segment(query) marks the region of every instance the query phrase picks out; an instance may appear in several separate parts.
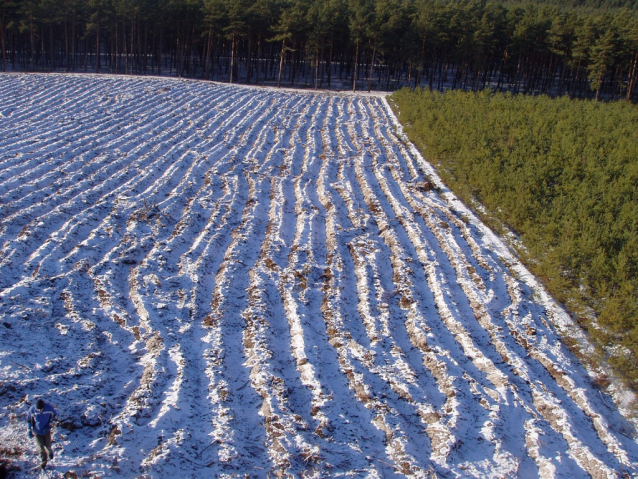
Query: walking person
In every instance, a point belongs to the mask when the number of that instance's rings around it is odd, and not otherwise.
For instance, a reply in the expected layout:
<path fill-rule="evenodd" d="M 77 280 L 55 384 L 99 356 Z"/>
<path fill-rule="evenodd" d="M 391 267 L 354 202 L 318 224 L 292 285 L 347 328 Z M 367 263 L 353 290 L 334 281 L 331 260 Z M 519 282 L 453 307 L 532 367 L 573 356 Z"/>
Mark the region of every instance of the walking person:
<path fill-rule="evenodd" d="M 53 459 L 54 455 L 52 449 L 51 428 L 56 417 L 56 410 L 49 404 L 45 403 L 42 399 L 38 399 L 35 405 L 30 408 L 27 413 L 28 429 L 28 434 L 31 438 L 35 435 L 41 459 L 40 469 L 45 469 L 47 462 L 47 451 L 48 453 L 48 459 Z"/>

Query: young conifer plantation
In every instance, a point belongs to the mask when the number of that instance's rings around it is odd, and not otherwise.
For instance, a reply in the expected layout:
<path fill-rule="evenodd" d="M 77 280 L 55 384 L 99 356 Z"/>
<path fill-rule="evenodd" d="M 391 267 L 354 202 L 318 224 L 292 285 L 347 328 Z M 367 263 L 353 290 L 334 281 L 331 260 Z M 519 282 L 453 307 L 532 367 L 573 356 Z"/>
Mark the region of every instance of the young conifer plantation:
<path fill-rule="evenodd" d="M 635 106 L 622 102 L 601 103 L 588 100 L 552 99 L 546 96 L 529 96 L 489 93 L 412 91 L 405 89 L 394 94 L 393 98 L 411 138 L 438 168 L 445 181 L 470 204 L 477 199 L 493 215 L 520 235 L 524 248 L 518 249 L 535 274 L 544 280 L 554 296 L 568 305 L 596 341 L 613 366 L 636 388 L 638 384 L 638 192 L 638 112 Z M 593 328 L 592 313 L 598 318 L 598 326 Z"/>
<path fill-rule="evenodd" d="M 128 74 L 167 75 L 246 83 L 315 88 L 394 90 L 401 85 L 434 89 L 458 89 L 475 91 L 487 88 L 517 92 L 635 100 L 638 94 L 638 26 L 635 0 L 512 1 L 365 0 L 0 0 L 0 64 L 2 71 L 73 71 Z"/>

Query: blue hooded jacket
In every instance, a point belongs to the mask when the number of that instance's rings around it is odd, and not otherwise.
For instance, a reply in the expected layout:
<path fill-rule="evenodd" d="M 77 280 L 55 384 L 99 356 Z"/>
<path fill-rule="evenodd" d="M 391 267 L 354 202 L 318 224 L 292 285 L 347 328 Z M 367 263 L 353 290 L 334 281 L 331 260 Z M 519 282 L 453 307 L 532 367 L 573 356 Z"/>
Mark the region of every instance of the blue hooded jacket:
<path fill-rule="evenodd" d="M 28 429 L 39 435 L 45 435 L 50 431 L 56 416 L 56 410 L 50 405 L 45 402 L 43 410 L 39 411 L 35 405 L 31 406 L 27 413 Z"/>

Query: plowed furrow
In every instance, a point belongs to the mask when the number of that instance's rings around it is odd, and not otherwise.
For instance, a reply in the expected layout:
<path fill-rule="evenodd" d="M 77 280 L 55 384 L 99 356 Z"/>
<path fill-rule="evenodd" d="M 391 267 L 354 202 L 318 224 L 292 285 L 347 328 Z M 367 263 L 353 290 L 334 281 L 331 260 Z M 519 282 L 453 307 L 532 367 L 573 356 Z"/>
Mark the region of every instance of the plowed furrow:
<path fill-rule="evenodd" d="M 171 161 L 174 155 L 179 154 L 180 149 L 168 146 L 174 142 L 169 138 L 163 142 L 169 149 L 160 156 L 160 149 L 156 148 L 152 155 L 142 156 L 151 159 L 157 154 L 161 159 L 152 166 L 146 161 L 138 161 L 133 164 L 133 168 L 125 168 L 125 162 L 107 164 L 108 171 L 101 172 L 99 176 L 90 175 L 78 185 L 71 181 L 65 180 L 67 184 L 72 185 L 69 193 L 53 196 L 62 200 L 54 210 L 48 213 L 40 208 L 34 210 L 30 207 L 27 211 L 21 210 L 17 219 L 15 230 L 21 226 L 22 236 L 27 235 L 28 244 L 37 245 L 37 238 L 39 230 L 38 225 L 44 225 L 42 220 L 46 220 L 47 227 L 59 217 L 60 219 L 81 213 L 83 206 L 113 198 L 116 193 L 103 190 L 122 181 L 121 172 L 127 172 L 133 169 L 152 172 L 144 174 L 142 178 L 134 177 L 124 184 L 139 186 L 155 179 L 153 171 L 162 169 L 167 161 Z M 152 208 L 157 195 L 153 196 L 152 190 L 144 189 L 144 209 Z M 10 257 L 4 258 L 3 263 L 9 266 L 21 260 L 15 254 Z M 59 241 L 48 242 L 47 247 L 56 244 L 70 244 L 64 234 Z M 38 222 L 33 228 L 23 223 L 31 218 L 36 218 L 30 222 Z M 172 171 L 168 171 L 162 177 L 173 179 Z M 87 177 L 86 172 L 80 172 L 77 177 Z M 91 186 L 90 193 L 80 193 L 86 190 L 87 186 Z M 96 180 L 102 180 L 102 184 L 95 185 Z M 55 202 L 47 202 L 47 206 L 55 205 Z M 64 202 L 65 196 L 70 197 L 68 201 Z M 123 190 L 124 186 L 119 186 L 118 190 Z M 106 162 L 108 158 L 105 157 L 102 161 Z M 75 236 L 78 231 L 73 231 Z M 127 196 L 135 192 L 127 193 Z M 183 131 L 181 135 L 187 134 Z M 114 176 L 110 176 L 113 172 Z"/>
<path fill-rule="evenodd" d="M 249 88 L 198 81 L 89 75 L 0 75 L 0 443 L 24 448 L 24 412 L 40 394 L 57 406 L 61 423 L 55 431 L 55 470 L 94 477 L 239 477 L 612 477 L 637 473 L 638 453 L 631 426 L 560 341 L 566 334 L 588 348 L 587 340 L 506 247 L 441 182 L 436 173 L 407 140 L 386 100 L 378 96 Z M 10 459 L 25 472 L 35 456 L 28 452 Z"/>
<path fill-rule="evenodd" d="M 285 260 L 290 257 L 290 247 L 282 236 L 284 208 L 287 201 L 283 183 L 299 184 L 298 180 L 290 180 L 291 161 L 295 154 L 297 140 L 301 135 L 299 120 L 306 115 L 312 115 L 314 121 L 303 129 L 312 130 L 317 120 L 315 116 L 317 105 L 309 103 L 296 118 L 296 122 L 277 126 L 274 131 L 280 138 L 271 151 L 284 158 L 271 182 L 269 222 L 257 265 L 251 272 L 250 308 L 243 313 L 248 327 L 244 338 L 247 354 L 252 362 L 251 383 L 263 399 L 261 410 L 270 444 L 269 452 L 274 464 L 276 474 L 287 474 L 289 470 L 299 474 L 322 458 L 321 450 L 306 437 L 313 432 L 311 412 L 315 409 L 308 404 L 310 390 L 316 396 L 315 386 L 319 386 L 313 374 L 314 370 L 304 353 L 304 336 L 295 310 L 290 311 L 290 300 L 291 290 L 285 286 L 284 275 L 289 274 L 290 269 L 285 267 Z M 294 250 L 299 245 L 296 241 L 292 246 Z M 301 385 L 312 388 L 304 391 Z M 289 367 L 280 369 L 284 363 Z M 282 151 L 281 146 L 290 146 Z"/>
<path fill-rule="evenodd" d="M 241 451 L 245 451 L 246 444 L 234 443 L 228 435 L 228 421 L 232 421 L 233 426 L 246 430 L 253 430 L 259 423 L 259 419 L 248 411 L 236 413 L 241 416 L 235 420 L 226 418 L 226 403 L 233 405 L 246 393 L 252 402 L 258 402 L 253 387 L 245 388 L 251 381 L 251 376 L 247 373 L 239 378 L 230 373 L 231 365 L 243 363 L 243 359 L 238 359 L 234 344 L 244 344 L 244 349 L 248 348 L 245 339 L 250 325 L 242 314 L 250 300 L 247 296 L 250 285 L 250 270 L 258 260 L 253 244 L 261 244 L 267 225 L 261 218 L 267 217 L 269 194 L 267 175 L 282 159 L 274 155 L 265 163 L 257 162 L 254 156 L 268 138 L 262 125 L 261 133 L 256 139 L 259 143 L 252 145 L 251 151 L 246 156 L 244 173 L 248 188 L 245 199 L 245 205 L 241 223 L 232 233 L 233 240 L 226 252 L 222 263 L 217 274 L 210 315 L 204 321 L 205 325 L 211 327 L 209 341 L 224 351 L 224 357 L 213 363 L 210 368 L 211 384 L 218 392 L 217 404 L 218 412 L 215 419 L 217 423 L 216 430 L 221 442 L 218 453 L 220 460 L 227 463 Z M 259 455 L 266 452 L 256 444 L 248 447 L 251 455 Z M 261 122 L 266 122 L 271 105 L 260 113 Z M 247 141 L 250 136 L 242 135 L 241 141 Z M 255 351 L 250 350 L 245 353 L 247 358 Z M 269 447 L 275 447 L 272 441 Z M 271 448 L 270 457 L 274 455 Z"/>
<path fill-rule="evenodd" d="M 190 321 L 191 314 L 185 312 L 186 294 L 184 279 L 172 276 L 180 271 L 175 267 L 176 261 L 187 249 L 191 245 L 184 243 L 191 237 L 189 224 L 182 221 L 176 222 L 173 218 L 192 217 L 191 208 L 199 193 L 205 192 L 206 182 L 206 175 L 210 173 L 207 157 L 202 157 L 186 163 L 191 165 L 176 186 L 171 190 L 166 199 L 157 204 L 164 217 L 162 230 L 154 232 L 158 240 L 139 268 L 137 276 L 143 278 L 151 278 L 154 287 L 143 295 L 150 306 L 144 309 L 154 311 L 156 320 L 162 331 L 163 350 L 168 352 L 171 362 L 165 358 L 160 372 L 166 377 L 164 383 L 154 382 L 152 388 L 157 396 L 157 390 L 165 389 L 165 399 L 151 410 L 150 427 L 156 428 L 161 424 L 165 424 L 164 429 L 167 433 L 173 429 L 172 438 L 165 437 L 165 446 L 156 450 L 145 460 L 149 461 L 161 453 L 165 462 L 179 460 L 174 455 L 170 458 L 172 448 L 189 443 L 193 444 L 194 436 L 201 436 L 200 432 L 181 429 L 176 430 L 171 424 L 182 415 L 195 415 L 203 419 L 209 416 L 203 409 L 191 406 L 183 412 L 181 407 L 177 406 L 179 396 L 186 393 L 199 397 L 200 402 L 204 398 L 196 384 L 204 384 L 203 376 L 192 369 L 201 361 L 191 348 L 183 353 L 175 332 L 189 332 L 189 336 L 201 343 L 204 333 L 199 322 L 192 328 L 184 328 Z M 174 183 L 174 180 L 158 182 L 153 188 L 166 189 L 166 184 Z M 239 151 L 244 147 L 251 147 L 251 152 L 254 146 L 243 142 L 236 146 Z M 161 319 L 166 315 L 174 319 L 168 324 Z M 176 318 L 180 318 L 182 325 L 174 324 Z M 171 170 L 164 175 L 176 176 Z M 266 117 L 268 111 L 260 113 L 262 117 Z M 171 233 L 167 238 L 162 236 Z M 145 270 L 152 274 L 144 274 Z M 175 260 L 169 261 L 172 256 Z M 175 292 L 176 285 L 179 289 Z"/>
<path fill-rule="evenodd" d="M 367 203 L 372 214 L 361 214 L 362 207 L 354 208 L 353 189 L 343 174 L 343 168 L 340 168 L 339 192 L 348 206 L 349 216 L 352 222 L 365 230 L 367 218 L 373 218 L 382 233 L 384 243 L 372 246 L 365 233 L 360 239 L 356 238 L 348 244 L 354 258 L 367 258 L 368 268 L 373 271 L 373 279 L 377 292 L 375 317 L 379 318 L 383 332 L 387 327 L 385 323 L 386 315 L 391 312 L 390 319 L 399 318 L 405 314 L 400 328 L 392 327 L 392 335 L 387 337 L 375 337 L 376 341 L 382 340 L 375 349 L 367 353 L 369 358 L 373 358 L 371 369 L 388 383 L 401 400 L 406 401 L 414 407 L 407 414 L 420 416 L 427 429 L 434 450 L 431 457 L 438 462 L 444 461 L 450 447 L 455 442 L 448 429 L 440 421 L 439 402 L 436 406 L 431 403 L 436 396 L 433 392 L 431 384 L 418 384 L 423 380 L 413 371 L 421 369 L 416 363 L 413 367 L 404 360 L 405 352 L 415 347 L 420 348 L 425 357 L 422 361 L 439 383 L 439 394 L 448 398 L 445 415 L 452 412 L 456 394 L 450 377 L 445 374 L 446 366 L 436 356 L 428 346 L 421 328 L 425 323 L 416 306 L 404 313 L 407 298 L 414 298 L 418 296 L 410 279 L 411 273 L 403 259 L 405 255 L 396 236 L 391 234 L 389 221 L 372 198 L 369 187 L 366 182 L 360 183 L 363 187 L 363 197 L 360 201 L 364 207 Z M 387 278 L 387 287 L 381 288 L 377 265 L 382 263 L 385 258 L 394 273 Z M 422 453 L 421 440 L 418 439 L 407 445 Z M 407 343 L 400 346 L 394 341 L 400 338 L 404 329 Z M 392 304 L 397 297 L 401 298 L 401 308 L 396 311 Z M 383 251 L 388 245 L 390 249 L 387 253 Z M 388 366 L 375 366 L 375 361 L 378 365 L 384 363 Z"/>
<path fill-rule="evenodd" d="M 262 183 L 247 173 L 245 179 L 240 179 L 239 187 L 245 204 L 240 223 L 232 232 L 232 241 L 226 251 L 216 277 L 210 314 L 204 319 L 204 325 L 210 330 L 205 340 L 210 347 L 208 369 L 213 410 L 213 436 L 219 445 L 217 453 L 219 462 L 233 468 L 240 462 L 251 463 L 256 459 L 264 468 L 269 463 L 266 452 L 262 445 L 266 438 L 257 415 L 261 402 L 258 395 L 250 385 L 250 375 L 247 369 L 236 370 L 230 365 L 244 364 L 246 360 L 244 354 L 243 337 L 245 322 L 240 313 L 247 304 L 248 273 L 257 259 L 257 254 L 244 249 L 254 242 L 253 234 L 265 233 L 265 226 L 256 224 L 254 214 L 256 208 L 264 208 Z M 248 437 L 247 431 L 251 431 L 252 439 L 246 443 L 234 440 L 236 430 L 242 432 L 240 437 Z"/>
<path fill-rule="evenodd" d="M 445 323 L 447 327 L 453 326 L 452 332 L 461 346 L 465 348 L 465 354 L 470 348 L 470 356 L 477 368 L 487 375 L 487 379 L 499 388 L 502 384 L 497 380 L 503 377 L 496 368 L 483 358 L 476 358 L 479 349 L 470 342 L 469 335 L 460 328 L 454 331 L 458 326 L 453 319 L 451 313 L 449 313 Z M 405 227 L 411 240 L 410 232 L 411 224 L 401 216 L 406 214 L 405 208 L 399 206 L 387 186 L 382 176 L 377 174 L 375 180 L 379 181 L 380 188 L 383 192 L 385 197 L 389 199 L 394 212 L 400 220 L 401 224 Z M 380 198 L 367 185 L 364 192 L 370 200 L 371 205 L 370 209 L 374 211 L 381 208 L 379 200 L 374 198 Z M 403 293 L 400 304 L 404 304 L 406 308 L 417 299 L 414 296 Z M 416 241 L 415 248 L 418 259 L 423 263 L 425 248 Z M 366 170 L 362 163 L 358 163 L 361 165 L 358 172 L 358 178 L 361 184 L 366 183 Z M 490 391 L 488 387 L 486 398 L 495 397 L 490 401 L 499 400 L 496 391 Z M 438 299 L 435 303 L 438 309 L 446 308 L 446 303 Z M 356 133 L 351 129 L 350 133 L 351 137 L 356 138 Z M 372 170 L 376 173 L 376 169 L 373 160 Z M 461 404 L 461 408 L 467 408 L 468 404 Z M 416 240 L 419 241 L 418 235 L 413 235 Z M 412 275 L 413 271 L 408 270 L 408 275 Z M 510 454 L 509 460 L 511 463 L 513 459 Z M 497 449 L 494 454 L 498 454 L 498 444 Z M 431 275 L 428 282 L 432 281 Z M 487 402 L 484 396 L 483 402 Z M 496 385 L 493 381 L 497 381 Z M 493 411 L 490 415 L 494 415 Z M 374 153 L 372 155 L 374 159 Z"/>
<path fill-rule="evenodd" d="M 491 316 L 482 304 L 489 303 L 489 297 L 494 291 L 486 292 L 486 287 L 479 275 L 476 274 L 465 255 L 465 251 L 456 243 L 448 225 L 428 208 L 423 208 L 417 198 L 421 199 L 422 193 L 408 188 L 407 183 L 403 181 L 398 170 L 399 163 L 395 162 L 395 158 L 402 155 L 395 155 L 386 143 L 382 142 L 387 156 L 391 159 L 388 167 L 392 178 L 400 189 L 401 194 L 411 209 L 419 214 L 427 229 L 420 235 L 427 236 L 426 232 L 433 234 L 437 245 L 446 256 L 456 275 L 456 282 L 466 296 L 454 299 L 459 303 L 468 301 L 468 305 L 479 324 L 489 335 L 489 342 L 485 341 L 480 346 L 481 350 L 488 351 L 494 348 L 502 361 L 513 366 L 516 375 L 520 376 L 521 372 L 516 369 L 516 365 L 520 363 L 520 358 L 508 348 L 498 328 L 493 322 Z M 521 423 L 522 417 L 511 417 L 501 414 L 497 419 L 502 422 L 500 428 L 523 427 Z M 465 322 L 471 335 L 475 338 L 479 338 L 484 331 L 466 320 Z M 524 404 L 517 391 L 517 387 L 513 386 L 509 388 L 513 399 L 517 402 Z M 375 127 L 378 138 L 383 138 L 378 123 Z M 479 255 L 479 262 L 486 263 L 483 258 Z M 520 451 L 513 451 L 516 455 L 520 455 Z M 511 424 L 512 419 L 519 424 Z M 464 314 L 465 319 L 472 316 Z M 509 375 L 508 370 L 503 373 Z M 500 454 L 499 449 L 495 453 Z M 445 218 L 451 220 L 449 216 Z"/>
<path fill-rule="evenodd" d="M 405 450 L 406 432 L 397 433 L 401 430 L 407 431 L 414 426 L 409 423 L 396 424 L 397 414 L 381 392 L 387 387 L 391 395 L 401 397 L 401 389 L 396 381 L 389 380 L 384 368 L 379 368 L 374 365 L 375 350 L 361 346 L 361 335 L 365 330 L 370 331 L 370 323 L 360 332 L 352 328 L 360 317 L 361 303 L 358 311 L 351 308 L 348 301 L 338 303 L 339 289 L 348 290 L 353 284 L 356 291 L 357 274 L 353 279 L 350 272 L 355 269 L 348 263 L 353 259 L 346 253 L 348 246 L 344 244 L 339 245 L 343 240 L 332 231 L 333 241 L 328 233 L 329 252 L 334 258 L 324 289 L 326 296 L 323 307 L 325 317 L 328 321 L 328 332 L 331 337 L 331 342 L 339 351 L 341 365 L 349 379 L 350 385 L 356 396 L 366 407 L 375 412 L 371 422 L 386 436 L 386 451 L 393 460 L 395 470 L 418 475 L 421 468 Z M 336 213 L 344 209 L 336 209 L 326 192 L 322 182 L 319 186 L 320 199 L 328 211 L 327 227 L 333 222 L 343 226 L 347 223 Z M 338 307 L 332 305 L 328 298 L 332 295 L 336 296 Z M 347 153 L 346 149 L 340 148 L 339 152 L 345 160 Z M 354 201 L 346 196 L 345 203 L 352 205 Z M 342 191 L 347 189 L 341 180 Z M 385 356 L 387 363 L 393 356 Z M 368 336 L 368 341 L 376 342 Z M 359 276 L 359 285 L 361 285 L 361 276 Z"/>
<path fill-rule="evenodd" d="M 350 410 L 346 402 L 352 400 L 343 392 L 341 381 L 330 384 L 330 379 L 336 380 L 339 376 L 339 366 L 333 354 L 326 354 L 326 348 L 330 348 L 324 322 L 321 318 L 321 299 L 316 290 L 316 284 L 321 281 L 320 276 L 325 273 L 325 240 L 323 222 L 314 188 L 323 176 L 321 155 L 317 156 L 319 131 L 328 120 L 324 111 L 317 115 L 316 108 L 325 109 L 325 103 L 317 101 L 313 108 L 311 122 L 307 121 L 311 111 L 301 111 L 298 126 L 293 130 L 284 173 L 290 176 L 283 184 L 284 205 L 288 202 L 288 210 L 295 213 L 293 217 L 295 221 L 294 234 L 286 255 L 279 253 L 280 261 L 287 260 L 287 265 L 281 271 L 280 292 L 285 309 L 290 335 L 290 347 L 306 394 L 311 394 L 309 403 L 297 408 L 300 417 L 306 424 L 313 436 L 310 448 L 306 444 L 300 453 L 307 471 L 329 471 L 332 464 L 341 460 L 342 446 L 355 432 L 349 424 Z"/>

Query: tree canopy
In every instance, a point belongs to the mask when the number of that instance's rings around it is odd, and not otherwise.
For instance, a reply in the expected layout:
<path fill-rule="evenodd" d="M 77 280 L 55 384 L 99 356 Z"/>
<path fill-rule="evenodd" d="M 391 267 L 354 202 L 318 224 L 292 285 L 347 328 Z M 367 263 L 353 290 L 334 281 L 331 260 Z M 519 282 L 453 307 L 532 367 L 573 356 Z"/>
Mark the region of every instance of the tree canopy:
<path fill-rule="evenodd" d="M 294 86 L 381 89 L 392 90 L 404 85 L 446 89 L 480 90 L 486 88 L 516 92 L 603 98 L 636 99 L 638 72 L 638 28 L 636 0 L 569 0 L 502 1 L 468 0 L 447 2 L 431 0 L 0 0 L 0 45 L 2 70 L 88 71 L 139 74 L 166 74 L 244 83 L 268 82 Z"/>
<path fill-rule="evenodd" d="M 470 205 L 477 199 L 489 213 L 518 233 L 524 247 L 519 252 L 536 275 L 543 279 L 553 295 L 569 307 L 596 341 L 611 364 L 638 390 L 638 188 L 638 111 L 634 105 L 623 102 L 607 102 L 481 92 L 448 91 L 444 93 L 403 89 L 392 95 L 409 135 L 433 164 L 437 165 L 444 180 Z"/>

